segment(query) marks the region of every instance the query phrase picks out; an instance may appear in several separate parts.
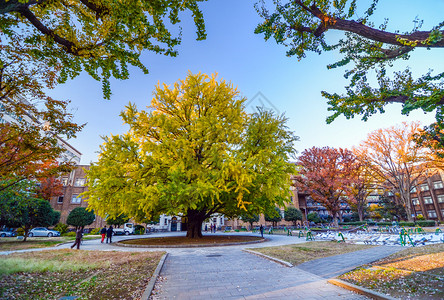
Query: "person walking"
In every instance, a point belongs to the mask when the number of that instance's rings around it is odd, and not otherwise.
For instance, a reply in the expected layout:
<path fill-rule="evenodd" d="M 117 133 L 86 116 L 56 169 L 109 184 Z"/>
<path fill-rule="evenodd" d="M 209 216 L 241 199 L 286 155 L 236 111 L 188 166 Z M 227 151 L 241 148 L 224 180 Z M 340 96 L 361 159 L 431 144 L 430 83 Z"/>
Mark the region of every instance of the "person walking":
<path fill-rule="evenodd" d="M 260 228 L 260 233 L 262 238 L 263 238 L 264 228 L 261 223 Z"/>
<path fill-rule="evenodd" d="M 82 237 L 83 236 L 81 227 L 79 227 L 76 231 L 76 237 L 75 242 L 71 247 L 72 250 L 76 245 L 78 250 L 80 247 L 80 245 Z"/>
<path fill-rule="evenodd" d="M 107 244 L 109 240 L 109 243 L 112 243 L 113 228 L 112 224 L 107 230 L 106 235 L 106 242 Z"/>
<path fill-rule="evenodd" d="M 106 224 L 101 230 L 100 232 L 102 237 L 101 242 L 102 243 L 103 243 L 106 236 L 107 231 Z"/>

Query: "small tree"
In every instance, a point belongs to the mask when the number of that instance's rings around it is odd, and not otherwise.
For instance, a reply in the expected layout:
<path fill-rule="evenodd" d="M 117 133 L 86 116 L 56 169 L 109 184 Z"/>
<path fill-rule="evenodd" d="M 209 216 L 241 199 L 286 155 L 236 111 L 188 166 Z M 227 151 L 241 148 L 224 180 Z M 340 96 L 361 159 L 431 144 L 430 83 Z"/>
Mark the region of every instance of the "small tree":
<path fill-rule="evenodd" d="M 406 220 L 408 216 L 407 215 L 405 207 L 401 204 L 398 203 L 394 200 L 392 200 L 385 196 L 382 196 L 379 202 L 379 206 L 377 210 L 381 216 L 382 218 L 392 220 L 395 218 L 398 220 Z"/>
<path fill-rule="evenodd" d="M 274 210 L 271 211 L 267 213 L 265 213 L 264 218 L 265 216 L 265 221 L 272 222 L 272 226 L 275 227 L 276 227 L 277 223 L 281 221 L 282 219 L 282 217 L 280 213 L 280 209 L 278 207 L 274 207 Z"/>
<path fill-rule="evenodd" d="M 26 241 L 30 229 L 37 226 L 43 226 L 45 227 L 55 225 L 58 221 L 60 217 L 60 212 L 53 210 L 48 201 L 41 199 L 35 197 L 35 183 L 26 180 L 10 186 L 6 189 L 0 190 L 0 225 L 5 225 L 9 227 L 19 227 L 23 228 L 25 237 L 23 241 Z"/>
<path fill-rule="evenodd" d="M 108 226 L 109 225 L 113 225 L 119 227 L 124 224 L 128 222 L 130 218 L 126 215 L 125 214 L 121 214 L 115 217 L 108 216 L 106 220 Z"/>
<path fill-rule="evenodd" d="M 287 207 L 284 212 L 284 217 L 285 221 L 293 222 L 293 224 L 295 227 L 298 220 L 302 220 L 302 212 L 298 209 L 294 207 Z"/>
<path fill-rule="evenodd" d="M 259 216 L 255 214 L 252 214 L 247 212 L 245 213 L 240 215 L 240 218 L 241 220 L 250 224 L 250 228 L 252 229 L 253 227 L 253 223 L 259 221 Z"/>
<path fill-rule="evenodd" d="M 312 212 L 307 215 L 307 219 L 309 222 L 320 223 L 322 221 L 318 214 L 316 212 Z"/>
<path fill-rule="evenodd" d="M 84 227 L 93 223 L 95 219 L 95 215 L 93 210 L 89 211 L 82 207 L 78 207 L 74 209 L 73 209 L 68 216 L 66 223 L 69 225 L 76 227 L 76 231 L 79 227 L 81 227 L 82 231 Z"/>

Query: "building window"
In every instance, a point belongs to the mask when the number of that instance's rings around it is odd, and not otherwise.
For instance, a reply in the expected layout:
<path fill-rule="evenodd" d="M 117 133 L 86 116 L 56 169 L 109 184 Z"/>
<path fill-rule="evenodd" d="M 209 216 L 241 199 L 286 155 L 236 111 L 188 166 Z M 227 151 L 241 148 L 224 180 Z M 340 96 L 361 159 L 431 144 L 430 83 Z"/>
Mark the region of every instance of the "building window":
<path fill-rule="evenodd" d="M 428 185 L 426 184 L 421 184 L 420 186 L 420 190 L 423 191 L 428 191 L 429 189 Z"/>
<path fill-rule="evenodd" d="M 416 187 L 414 187 L 411 189 L 411 193 L 415 193 L 417 191 Z"/>
<path fill-rule="evenodd" d="M 73 195 L 71 201 L 71 203 L 78 204 L 80 204 L 82 199 L 79 195 Z"/>
<path fill-rule="evenodd" d="M 440 203 L 444 203 L 444 195 L 437 195 L 438 202 Z"/>
<path fill-rule="evenodd" d="M 436 218 L 437 216 L 436 212 L 433 210 L 429 210 L 428 213 L 429 218 Z"/>
<path fill-rule="evenodd" d="M 427 204 L 433 204 L 433 201 L 431 197 L 429 196 L 425 197 L 424 198 L 424 203 Z"/>
<path fill-rule="evenodd" d="M 434 189 L 439 189 L 443 188 L 443 182 L 441 181 L 436 181 L 434 182 L 433 183 Z"/>
<path fill-rule="evenodd" d="M 63 186 L 67 186 L 68 184 L 68 178 L 62 178 L 62 182 Z"/>
<path fill-rule="evenodd" d="M 85 178 L 77 178 L 75 181 L 74 186 L 79 187 L 81 187 L 85 185 Z"/>
<path fill-rule="evenodd" d="M 57 203 L 62 204 L 60 203 L 64 203 L 63 202 L 64 197 L 63 196 L 59 196 L 57 200 Z"/>
<path fill-rule="evenodd" d="M 413 205 L 419 205 L 419 201 L 418 198 L 412 198 L 412 201 Z"/>

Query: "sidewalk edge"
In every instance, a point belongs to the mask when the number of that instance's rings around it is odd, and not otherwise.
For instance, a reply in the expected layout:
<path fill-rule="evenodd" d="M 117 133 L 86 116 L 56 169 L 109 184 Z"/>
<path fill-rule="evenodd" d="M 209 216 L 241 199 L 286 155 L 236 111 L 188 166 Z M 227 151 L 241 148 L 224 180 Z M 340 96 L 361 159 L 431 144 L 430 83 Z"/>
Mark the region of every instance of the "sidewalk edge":
<path fill-rule="evenodd" d="M 290 263 L 286 261 L 282 260 L 266 255 L 259 252 L 253 251 L 254 250 L 243 249 L 242 251 L 255 255 L 262 257 L 280 264 L 290 268 L 294 266 Z"/>
<path fill-rule="evenodd" d="M 352 284 L 339 279 L 328 279 L 327 282 L 345 289 L 349 290 L 376 300 L 396 300 L 398 299 L 369 289 Z"/>
<path fill-rule="evenodd" d="M 165 261 L 168 255 L 168 253 L 165 253 L 160 260 L 148 284 L 142 296 L 141 297 L 142 300 L 148 300 L 150 297 L 153 290 L 158 277 L 161 271 Z"/>

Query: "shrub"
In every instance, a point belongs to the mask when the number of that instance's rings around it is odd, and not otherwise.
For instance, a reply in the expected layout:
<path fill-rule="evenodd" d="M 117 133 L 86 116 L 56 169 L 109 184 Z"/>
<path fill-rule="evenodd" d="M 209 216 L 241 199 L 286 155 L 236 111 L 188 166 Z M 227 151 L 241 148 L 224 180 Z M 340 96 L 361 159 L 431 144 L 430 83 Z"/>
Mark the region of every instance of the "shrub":
<path fill-rule="evenodd" d="M 63 236 L 74 237 L 76 236 L 76 232 L 72 231 L 70 232 L 66 232 L 68 233 L 63 234 Z"/>
<path fill-rule="evenodd" d="M 339 225 L 363 225 L 367 223 L 368 222 L 362 221 L 356 221 L 354 222 L 340 222 Z"/>
<path fill-rule="evenodd" d="M 17 235 L 20 236 L 24 236 L 24 229 L 22 228 L 18 228 L 17 231 Z"/>
<path fill-rule="evenodd" d="M 100 234 L 100 232 L 101 228 L 95 228 L 91 230 L 90 233 L 92 235 L 96 235 Z"/>
<path fill-rule="evenodd" d="M 417 221 L 417 225 L 421 226 L 422 227 L 431 227 L 435 226 L 435 221 L 433 220 L 425 220 L 423 221 Z"/>
<path fill-rule="evenodd" d="M 413 227 L 416 225 L 423 227 L 431 227 L 435 226 L 435 221 L 431 220 L 425 220 L 421 221 L 417 221 L 415 225 L 415 222 L 409 222 L 403 221 L 399 222 L 399 225 L 402 226 L 409 227 Z M 380 222 L 376 225 L 381 226 L 390 226 L 393 224 L 390 222 Z"/>
<path fill-rule="evenodd" d="M 135 234 L 140 235 L 145 233 L 145 227 L 141 225 L 135 225 Z"/>
<path fill-rule="evenodd" d="M 54 227 L 54 230 L 56 230 L 60 232 L 62 234 L 66 233 L 68 228 L 68 225 L 67 224 L 59 223 Z"/>
<path fill-rule="evenodd" d="M 424 216 L 422 214 L 418 214 L 416 218 L 418 221 L 425 220 L 426 220 Z"/>

